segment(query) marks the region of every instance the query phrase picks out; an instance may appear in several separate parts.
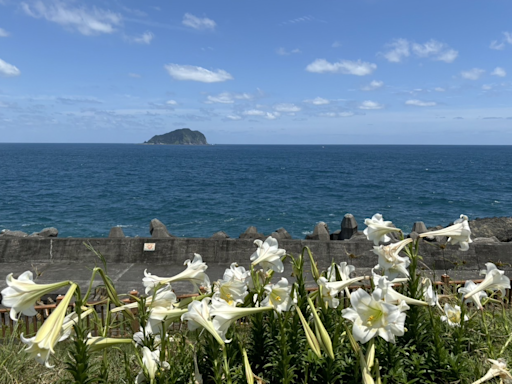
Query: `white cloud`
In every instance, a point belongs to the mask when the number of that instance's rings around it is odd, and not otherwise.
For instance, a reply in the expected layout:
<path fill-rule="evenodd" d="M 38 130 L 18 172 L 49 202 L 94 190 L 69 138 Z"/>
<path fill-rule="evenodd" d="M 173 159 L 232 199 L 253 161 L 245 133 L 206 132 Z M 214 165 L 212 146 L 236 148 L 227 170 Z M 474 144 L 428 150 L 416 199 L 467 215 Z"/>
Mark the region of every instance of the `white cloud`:
<path fill-rule="evenodd" d="M 176 101 L 171 99 L 172 100 L 169 100 L 165 103 L 168 105 L 177 105 L 177 102 Z"/>
<path fill-rule="evenodd" d="M 189 13 L 186 13 L 183 17 L 182 24 L 198 30 L 205 29 L 211 29 L 211 30 L 215 29 L 216 25 L 215 21 L 205 17 L 206 18 L 200 18 L 193 15 Z"/>
<path fill-rule="evenodd" d="M 409 105 L 423 107 L 430 107 L 435 106 L 438 104 L 435 102 L 428 102 L 415 99 L 410 99 L 405 102 L 406 105 Z"/>
<path fill-rule="evenodd" d="M 447 63 L 452 63 L 458 56 L 458 51 L 451 49 L 441 53 L 436 57 L 435 56 L 434 60 L 439 61 L 443 61 Z"/>
<path fill-rule="evenodd" d="M 343 60 L 335 63 L 331 63 L 324 59 L 317 59 L 305 68 L 307 71 L 317 73 L 338 73 L 355 75 L 360 76 L 370 75 L 377 68 L 376 64 L 365 62 L 360 61 L 362 60 L 355 61 Z"/>
<path fill-rule="evenodd" d="M 363 101 L 359 107 L 359 109 L 369 110 L 373 110 L 385 108 L 384 107 L 383 105 L 373 101 L 367 100 L 365 101 Z"/>
<path fill-rule="evenodd" d="M 237 115 L 227 115 L 226 118 L 232 120 L 238 120 L 242 119 L 242 117 Z"/>
<path fill-rule="evenodd" d="M 13 65 L 8 63 L 1 59 L 0 60 L 0 76 L 11 77 L 17 76 L 21 74 L 20 70 L 16 67 Z"/>
<path fill-rule="evenodd" d="M 245 93 L 243 93 L 239 94 L 235 93 L 224 92 L 217 95 L 208 95 L 207 97 L 207 101 L 204 103 L 210 104 L 214 103 L 231 104 L 235 102 L 235 100 L 249 100 L 253 98 L 253 96 L 249 94 Z"/>
<path fill-rule="evenodd" d="M 132 41 L 136 43 L 143 44 L 150 44 L 153 38 L 154 38 L 154 34 L 152 32 L 146 31 L 140 37 L 136 37 L 132 38 Z"/>
<path fill-rule="evenodd" d="M 301 51 L 297 48 L 290 51 L 288 51 L 285 49 L 281 47 L 277 49 L 276 48 L 276 53 L 283 56 L 288 55 L 301 53 Z"/>
<path fill-rule="evenodd" d="M 329 117 L 333 118 L 338 117 L 349 117 L 354 115 L 354 113 L 350 111 L 346 111 L 342 112 L 329 112 L 319 113 L 318 116 L 323 117 Z"/>
<path fill-rule="evenodd" d="M 269 120 L 273 120 L 280 116 L 280 113 L 278 112 L 273 112 L 275 113 L 270 112 L 266 112 L 264 117 Z"/>
<path fill-rule="evenodd" d="M 489 48 L 495 50 L 503 50 L 505 48 L 505 44 L 504 42 L 498 43 L 498 41 L 497 40 L 493 40 L 490 45 Z"/>
<path fill-rule="evenodd" d="M 443 61 L 447 63 L 453 62 L 458 56 L 458 51 L 452 49 L 446 44 L 433 39 L 430 40 L 423 44 L 410 42 L 406 39 L 400 38 L 386 45 L 390 49 L 382 55 L 389 61 L 397 63 L 402 61 L 406 57 L 410 56 L 411 50 L 417 57 L 424 58 L 430 58 L 437 61 Z"/>
<path fill-rule="evenodd" d="M 279 112 L 297 112 L 301 110 L 301 108 L 291 103 L 281 103 L 283 104 L 278 104 L 274 106 L 274 110 L 275 110 Z"/>
<path fill-rule="evenodd" d="M 305 103 L 310 103 L 314 105 L 325 105 L 330 103 L 330 101 L 326 99 L 319 97 L 314 98 L 316 99 L 308 100 L 304 100 Z"/>
<path fill-rule="evenodd" d="M 141 75 L 139 74 L 133 73 L 129 73 L 128 76 L 134 78 L 141 78 Z"/>
<path fill-rule="evenodd" d="M 56 2 L 52 4 L 46 5 L 40 0 L 30 5 L 25 2 L 21 3 L 21 7 L 26 14 L 35 18 L 43 18 L 47 20 L 69 28 L 78 30 L 82 35 L 95 35 L 105 33 L 111 33 L 115 32 L 115 27 L 121 24 L 123 18 L 119 14 L 97 8 L 88 9 L 84 6 L 77 8 L 72 8 L 60 2 Z"/>
<path fill-rule="evenodd" d="M 383 81 L 372 80 L 368 85 L 362 87 L 361 90 L 366 91 L 372 91 L 382 87 L 384 85 Z"/>
<path fill-rule="evenodd" d="M 9 35 L 9 33 L 5 30 L 1 28 L 0 29 L 0 37 L 8 37 Z"/>
<path fill-rule="evenodd" d="M 413 43 L 412 46 L 412 50 L 416 56 L 421 57 L 432 57 L 433 60 L 442 61 L 449 63 L 453 62 L 458 56 L 458 52 L 450 48 L 444 43 L 432 39 L 423 44 Z"/>
<path fill-rule="evenodd" d="M 340 42 L 336 41 L 332 43 L 331 47 L 333 48 L 337 48 L 342 46 L 342 44 Z"/>
<path fill-rule="evenodd" d="M 482 84 L 482 90 L 490 90 L 492 89 L 492 85 L 488 84 L 484 84 L 483 86 Z"/>
<path fill-rule="evenodd" d="M 508 32 L 503 32 L 504 37 L 505 41 L 509 44 L 512 44 L 512 33 Z"/>
<path fill-rule="evenodd" d="M 265 115 L 266 112 L 262 111 L 263 110 L 252 109 L 251 110 L 247 110 L 243 112 L 244 115 L 249 116 L 261 116 Z"/>
<path fill-rule="evenodd" d="M 233 77 L 227 72 L 223 70 L 219 69 L 213 71 L 197 66 L 185 65 L 173 64 L 169 64 L 164 66 L 167 70 L 171 77 L 177 80 L 186 80 L 202 82 L 208 83 L 221 82 L 233 79 Z"/>
<path fill-rule="evenodd" d="M 506 72 L 504 68 L 500 67 L 496 67 L 492 73 L 490 74 L 500 77 L 505 77 L 507 73 Z"/>
<path fill-rule="evenodd" d="M 382 55 L 390 62 L 394 62 L 397 63 L 402 61 L 402 59 L 410 55 L 409 48 L 409 42 L 405 39 L 400 38 L 395 40 L 391 43 L 387 44 L 391 49 Z"/>
<path fill-rule="evenodd" d="M 473 69 L 461 72 L 461 76 L 466 79 L 471 80 L 475 80 L 479 79 L 482 74 L 485 73 L 485 70 L 477 68 L 473 68 Z"/>
<path fill-rule="evenodd" d="M 445 92 L 445 89 L 441 87 L 436 87 L 434 90 L 438 92 Z"/>

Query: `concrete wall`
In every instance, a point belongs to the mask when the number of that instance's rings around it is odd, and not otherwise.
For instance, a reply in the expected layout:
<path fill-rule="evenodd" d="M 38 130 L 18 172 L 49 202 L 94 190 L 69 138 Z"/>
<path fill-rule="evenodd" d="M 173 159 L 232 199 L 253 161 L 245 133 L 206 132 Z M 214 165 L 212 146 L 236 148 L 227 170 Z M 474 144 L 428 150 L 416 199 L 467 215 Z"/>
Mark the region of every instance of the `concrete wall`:
<path fill-rule="evenodd" d="M 151 238 L 111 238 L 91 239 L 69 238 L 0 238 L 0 289 L 4 287 L 3 276 L 11 272 L 18 274 L 28 269 L 35 270 L 41 283 L 70 279 L 81 284 L 86 284 L 94 265 L 102 266 L 96 255 L 83 245 L 86 241 L 105 257 L 109 266 L 109 273 L 115 282 L 119 282 L 121 291 L 125 292 L 133 288 L 141 290 L 141 278 L 146 267 L 151 273 L 162 276 L 171 276 L 183 270 L 183 261 L 192 258 L 193 253 L 200 253 L 209 267 L 208 272 L 212 281 L 221 278 L 225 268 L 235 261 L 248 268 L 250 264 L 249 256 L 255 251 L 253 240 L 236 239 L 170 238 L 155 239 Z M 458 251 L 458 246 L 449 246 L 443 247 L 436 243 L 423 242 L 420 253 L 423 257 L 422 268 L 429 274 L 435 273 L 437 280 L 443 272 L 448 274 L 454 279 L 478 278 L 478 271 L 485 268 L 485 262 L 493 262 L 506 271 L 508 276 L 512 278 L 512 243 L 472 243 L 468 252 Z M 333 259 L 336 262 L 346 261 L 358 268 L 358 273 L 368 274 L 371 268 L 377 264 L 377 256 L 371 251 L 374 244 L 359 236 L 356 240 L 342 241 L 296 240 L 281 240 L 278 245 L 290 254 L 298 255 L 304 246 L 308 246 L 315 256 L 320 268 L 325 269 Z M 155 252 L 143 252 L 144 243 L 155 243 Z M 287 265 L 283 276 L 289 277 L 291 270 Z M 183 286 L 184 291 L 191 288 Z"/>

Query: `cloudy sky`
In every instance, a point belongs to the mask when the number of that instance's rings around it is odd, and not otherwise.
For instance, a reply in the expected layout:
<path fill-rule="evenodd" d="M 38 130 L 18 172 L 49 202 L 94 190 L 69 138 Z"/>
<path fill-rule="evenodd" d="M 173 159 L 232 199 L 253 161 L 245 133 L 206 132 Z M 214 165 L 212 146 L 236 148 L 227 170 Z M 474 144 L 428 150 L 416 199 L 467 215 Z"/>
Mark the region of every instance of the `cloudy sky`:
<path fill-rule="evenodd" d="M 202 131 L 212 144 L 512 144 L 512 2 L 508 0 L 433 0 L 425 1 L 391 0 L 317 1 L 306 0 L 244 1 L 196 0 L 192 1 L 122 0 L 0 0 L 0 142 L 69 142 L 138 143 L 160 134 L 184 127 Z"/>

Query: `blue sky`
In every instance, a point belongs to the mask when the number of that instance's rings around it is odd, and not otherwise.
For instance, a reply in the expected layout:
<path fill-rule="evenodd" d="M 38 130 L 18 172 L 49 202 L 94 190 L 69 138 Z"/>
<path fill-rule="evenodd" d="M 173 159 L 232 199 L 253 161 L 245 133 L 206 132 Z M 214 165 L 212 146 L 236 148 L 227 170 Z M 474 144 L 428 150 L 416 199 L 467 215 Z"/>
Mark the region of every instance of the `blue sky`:
<path fill-rule="evenodd" d="M 186 127 L 203 132 L 212 144 L 512 144 L 512 2 L 506 0 L 466 1 L 412 1 L 408 0 L 308 1 L 297 0 L 255 1 L 47 0 L 0 0 L 0 142 L 63 142 L 140 143 L 155 135 Z"/>

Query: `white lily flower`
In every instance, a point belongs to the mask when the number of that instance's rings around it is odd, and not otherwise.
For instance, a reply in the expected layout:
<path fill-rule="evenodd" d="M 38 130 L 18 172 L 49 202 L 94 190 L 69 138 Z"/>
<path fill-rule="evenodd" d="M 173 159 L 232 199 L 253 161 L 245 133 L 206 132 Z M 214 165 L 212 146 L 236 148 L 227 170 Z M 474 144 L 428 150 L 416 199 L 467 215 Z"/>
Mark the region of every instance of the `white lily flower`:
<path fill-rule="evenodd" d="M 504 359 L 499 359 L 497 360 L 489 359 L 488 360 L 492 365 L 486 374 L 481 378 L 472 384 L 480 384 L 490 380 L 495 377 L 499 377 L 505 380 L 507 379 L 512 380 L 512 375 L 507 369 L 507 365 Z"/>
<path fill-rule="evenodd" d="M 92 353 L 92 352 L 96 352 L 104 349 L 113 346 L 124 344 L 133 344 L 135 340 L 124 338 L 113 338 L 97 336 L 93 338 L 90 332 L 87 337 L 86 345 L 89 347 L 88 351 Z"/>
<path fill-rule="evenodd" d="M 337 308 L 339 304 L 339 300 L 337 297 L 342 290 L 348 287 L 352 284 L 359 281 L 364 280 L 364 276 L 357 277 L 349 280 L 328 282 L 326 278 L 322 276 L 316 281 L 321 291 L 323 300 L 328 302 L 329 308 Z"/>
<path fill-rule="evenodd" d="M 391 282 L 387 278 L 386 276 L 381 276 L 373 273 L 373 279 L 375 288 L 374 292 L 378 292 L 381 299 L 387 303 L 397 305 L 405 305 L 402 303 L 413 305 L 428 306 L 428 303 L 423 301 L 417 300 L 404 295 L 394 290 Z M 408 307 L 406 308 L 404 309 L 409 309 Z"/>
<path fill-rule="evenodd" d="M 220 345 L 224 346 L 224 341 L 215 328 L 212 322 L 209 305 L 211 299 L 208 296 L 201 301 L 192 301 L 188 306 L 188 312 L 181 316 L 182 321 L 188 321 L 188 326 L 189 330 L 193 331 L 201 327 L 205 329 L 213 335 Z"/>
<path fill-rule="evenodd" d="M 19 276 L 18 279 L 13 278 L 13 273 L 8 274 L 6 278 L 7 287 L 1 291 L 2 299 L 2 305 L 8 308 L 11 308 L 10 317 L 13 321 L 17 321 L 19 313 L 22 313 L 27 316 L 35 316 L 37 313 L 34 308 L 36 301 L 42 296 L 50 293 L 71 283 L 68 281 L 60 282 L 52 284 L 36 284 L 33 280 L 33 275 L 31 271 L 26 271 Z"/>
<path fill-rule="evenodd" d="M 76 312 L 73 312 L 65 316 L 63 323 L 61 332 L 61 336 L 58 341 L 59 342 L 66 340 L 71 334 L 74 325 L 77 324 L 78 316 Z M 94 312 L 94 308 L 91 308 L 81 313 L 81 319 L 85 318 Z"/>
<path fill-rule="evenodd" d="M 385 302 L 381 296 L 381 292 L 375 292 L 371 295 L 362 289 L 359 289 L 351 295 L 351 307 L 347 308 L 342 311 L 342 317 L 353 322 L 353 329 L 352 331 L 354 339 L 364 344 L 374 337 L 379 336 L 389 342 L 395 343 L 395 336 L 402 336 L 405 331 L 404 324 L 406 316 L 403 312 L 406 306 L 396 306 Z"/>
<path fill-rule="evenodd" d="M 39 363 L 43 364 L 49 368 L 54 367 L 49 365 L 48 361 L 51 354 L 54 353 L 54 348 L 62 334 L 62 327 L 67 309 L 77 287 L 77 284 L 72 284 L 65 296 L 56 308 L 45 321 L 35 336 L 26 340 L 21 333 L 21 341 L 28 346 L 23 351 L 27 353 Z"/>
<path fill-rule="evenodd" d="M 422 287 L 423 297 L 425 301 L 426 302 L 427 302 L 429 306 L 434 306 L 439 305 L 438 303 L 438 299 L 437 295 L 434 290 L 433 287 L 432 281 L 428 278 L 423 278 L 422 281 Z"/>
<path fill-rule="evenodd" d="M 167 362 L 160 362 L 160 352 L 158 349 L 154 351 L 150 351 L 148 347 L 142 347 L 142 362 L 147 373 L 150 383 L 153 383 L 155 379 L 157 371 L 160 366 L 165 369 L 171 368 Z M 136 379 L 137 383 L 143 383 L 147 382 L 143 370 L 138 375 Z"/>
<path fill-rule="evenodd" d="M 253 265 L 261 264 L 265 269 L 271 269 L 281 274 L 284 270 L 284 266 L 281 259 L 287 252 L 283 249 L 278 249 L 278 241 L 274 238 L 270 236 L 263 242 L 258 239 L 253 242 L 259 247 L 251 256 L 250 259 Z"/>
<path fill-rule="evenodd" d="M 380 241 L 384 242 L 388 242 L 391 240 L 387 234 L 394 232 L 401 232 L 401 230 L 392 226 L 392 221 L 383 221 L 383 216 L 378 213 L 373 215 L 371 219 L 365 219 L 364 223 L 367 227 L 364 231 L 364 233 L 367 237 L 367 239 L 374 242 L 374 245 L 378 245 Z"/>
<path fill-rule="evenodd" d="M 448 227 L 444 228 L 440 230 L 432 231 L 423 233 L 418 236 L 421 238 L 435 236 L 448 236 L 448 243 L 453 245 L 460 244 L 459 250 L 463 251 L 467 251 L 469 248 L 469 243 L 473 242 L 470 237 L 471 231 L 468 222 L 468 217 L 462 214 L 461 214 L 459 219 L 455 220 L 454 224 Z"/>
<path fill-rule="evenodd" d="M 292 286 L 288 282 L 287 278 L 281 278 L 278 283 L 274 284 L 269 284 L 264 287 L 264 289 L 267 293 L 267 297 L 261 302 L 261 306 L 272 306 L 279 314 L 283 311 L 288 311 L 292 305 L 292 304 L 296 303 L 296 299 L 291 297 Z"/>
<path fill-rule="evenodd" d="M 481 310 L 483 307 L 480 300 L 487 297 L 487 293 L 482 291 L 479 292 L 471 296 L 467 299 L 466 298 L 465 303 L 468 303 L 470 300 L 473 301 L 477 308 Z M 477 288 L 477 286 L 473 281 L 469 280 L 468 279 L 465 283 L 464 287 L 459 287 L 458 292 L 464 295 L 465 295 L 473 291 Z"/>
<path fill-rule="evenodd" d="M 238 266 L 238 264 L 233 262 L 230 266 L 230 268 L 225 270 L 225 272 L 223 276 L 223 280 L 227 281 L 233 279 L 237 281 L 243 282 L 246 283 L 246 280 L 250 277 L 251 273 L 251 272 L 246 270 L 243 266 Z"/>
<path fill-rule="evenodd" d="M 447 303 L 445 303 L 444 309 L 445 315 L 440 317 L 443 322 L 447 322 L 448 325 L 452 327 L 460 327 L 461 319 L 462 314 L 460 306 L 457 305 L 453 306 Z M 464 317 L 464 321 L 470 320 L 466 314 Z"/>
<path fill-rule="evenodd" d="M 197 355 L 195 351 L 194 352 L 193 360 L 194 362 L 194 384 L 203 384 L 202 374 L 200 374 L 197 361 Z"/>
<path fill-rule="evenodd" d="M 485 263 L 487 270 L 480 271 L 480 274 L 484 274 L 486 275 L 485 279 L 472 290 L 464 295 L 464 299 L 467 299 L 472 296 L 482 291 L 487 290 L 499 290 L 504 297 L 505 293 L 505 289 L 510 289 L 510 279 L 506 276 L 504 276 L 504 271 L 499 270 L 493 263 Z"/>
<path fill-rule="evenodd" d="M 248 294 L 247 285 L 246 283 L 238 280 L 235 280 L 233 277 L 229 280 L 219 280 L 214 286 L 214 298 L 219 298 L 226 301 L 230 305 L 235 306 L 239 303 L 243 303 L 246 296 Z"/>
<path fill-rule="evenodd" d="M 332 282 L 336 281 L 336 270 L 337 270 L 340 276 L 342 281 L 345 281 L 350 279 L 350 274 L 355 271 L 355 267 L 352 265 L 348 265 L 348 263 L 346 262 L 342 262 L 338 265 L 339 264 L 334 264 L 328 267 L 327 272 L 328 279 L 331 283 Z"/>
<path fill-rule="evenodd" d="M 178 281 L 189 281 L 196 285 L 204 285 L 207 289 L 210 288 L 210 279 L 204 272 L 208 267 L 202 260 L 202 256 L 194 252 L 194 256 L 193 260 L 186 260 L 183 264 L 187 266 L 186 270 L 172 277 L 159 277 L 150 273 L 148 273 L 146 269 L 144 272 L 143 284 L 146 288 L 146 295 L 154 288 L 159 285 L 169 284 Z"/>
<path fill-rule="evenodd" d="M 145 329 L 146 333 L 156 335 L 160 335 L 162 328 L 167 329 L 171 323 L 179 320 L 183 314 L 187 313 L 187 309 L 176 309 L 172 307 L 155 307 L 151 309 Z"/>
<path fill-rule="evenodd" d="M 373 247 L 373 251 L 378 257 L 378 264 L 374 269 L 382 269 L 391 281 L 398 276 L 401 275 L 409 276 L 409 272 L 407 269 L 410 263 L 409 257 L 403 257 L 399 256 L 399 252 L 409 243 L 414 241 L 410 238 L 404 240 L 384 246 L 382 245 Z"/>
<path fill-rule="evenodd" d="M 241 318 L 273 309 L 270 307 L 256 307 L 258 308 L 250 307 L 251 308 L 233 307 L 223 300 L 215 299 L 211 301 L 211 307 L 210 314 L 213 318 L 212 322 L 215 329 L 226 343 L 231 342 L 226 338 L 226 334 L 230 326 L 237 320 Z"/>
<path fill-rule="evenodd" d="M 168 284 L 163 287 L 157 290 L 153 301 L 153 296 L 146 297 L 145 304 L 146 307 L 158 307 L 156 306 L 165 307 L 170 307 L 174 305 L 177 301 L 177 297 L 173 291 L 171 285 Z M 136 301 L 131 303 L 114 308 L 110 311 L 114 313 L 122 311 L 128 309 L 138 308 L 138 302 Z"/>

